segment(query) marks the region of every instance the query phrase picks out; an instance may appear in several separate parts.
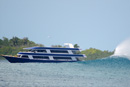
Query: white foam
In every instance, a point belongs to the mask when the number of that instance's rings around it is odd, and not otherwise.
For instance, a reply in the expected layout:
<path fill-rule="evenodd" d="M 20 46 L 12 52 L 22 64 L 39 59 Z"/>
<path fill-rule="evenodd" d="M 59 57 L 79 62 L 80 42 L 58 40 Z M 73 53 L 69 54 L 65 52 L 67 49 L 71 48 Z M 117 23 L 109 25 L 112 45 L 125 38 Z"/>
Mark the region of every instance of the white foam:
<path fill-rule="evenodd" d="M 113 56 L 117 56 L 126 57 L 130 59 L 130 38 L 127 39 L 118 45 L 116 48 Z"/>

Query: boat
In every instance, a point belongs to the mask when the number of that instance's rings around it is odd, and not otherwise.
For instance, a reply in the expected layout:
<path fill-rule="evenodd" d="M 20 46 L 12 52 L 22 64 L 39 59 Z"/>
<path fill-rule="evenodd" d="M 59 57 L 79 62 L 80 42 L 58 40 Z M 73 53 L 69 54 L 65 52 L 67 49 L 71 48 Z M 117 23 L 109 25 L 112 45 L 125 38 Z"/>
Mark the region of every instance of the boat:
<path fill-rule="evenodd" d="M 68 62 L 76 62 L 82 60 L 79 58 L 83 58 L 87 57 L 83 54 L 77 54 L 77 52 L 79 53 L 78 51 L 82 50 L 78 48 L 74 48 L 72 44 L 69 43 L 65 43 L 65 48 L 53 47 L 33 47 L 23 48 L 29 51 L 27 52 L 20 52 L 16 55 L 18 56 L 13 56 L 3 55 L 3 57 L 4 57 L 11 63 L 28 63 L 33 62 L 48 63 L 53 63 Z"/>

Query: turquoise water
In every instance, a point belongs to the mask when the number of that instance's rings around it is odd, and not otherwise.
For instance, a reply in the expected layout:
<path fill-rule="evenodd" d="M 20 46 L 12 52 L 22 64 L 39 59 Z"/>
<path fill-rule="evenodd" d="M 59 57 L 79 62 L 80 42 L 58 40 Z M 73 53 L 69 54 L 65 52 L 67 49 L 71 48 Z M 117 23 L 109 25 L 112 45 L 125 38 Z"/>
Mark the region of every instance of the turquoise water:
<path fill-rule="evenodd" d="M 128 58 L 117 57 L 119 58 L 109 57 L 108 58 L 96 60 L 79 62 L 71 63 L 28 63 L 9 63 L 8 61 L 4 60 L 0 60 L 0 87 L 129 87 L 130 85 L 130 60 L 126 59 Z"/>

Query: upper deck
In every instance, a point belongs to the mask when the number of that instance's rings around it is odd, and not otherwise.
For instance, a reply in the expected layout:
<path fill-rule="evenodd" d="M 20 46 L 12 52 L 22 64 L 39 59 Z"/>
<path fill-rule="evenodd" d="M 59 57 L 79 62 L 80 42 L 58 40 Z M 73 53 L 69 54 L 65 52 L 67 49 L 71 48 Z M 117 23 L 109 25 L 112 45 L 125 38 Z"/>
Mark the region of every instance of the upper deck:
<path fill-rule="evenodd" d="M 78 54 L 81 52 L 76 52 L 82 50 L 78 48 L 74 48 L 72 44 L 68 44 L 67 42 L 66 46 L 67 44 L 66 48 L 52 47 L 33 47 L 23 48 L 30 51 L 26 52 L 20 52 L 17 54 L 20 58 L 24 58 L 37 59 L 37 58 L 40 59 L 38 58 L 42 59 L 55 60 L 63 60 L 67 61 L 70 60 L 74 61 L 78 61 L 78 57 L 79 58 L 83 57 L 81 58 L 87 57 L 83 54 Z"/>

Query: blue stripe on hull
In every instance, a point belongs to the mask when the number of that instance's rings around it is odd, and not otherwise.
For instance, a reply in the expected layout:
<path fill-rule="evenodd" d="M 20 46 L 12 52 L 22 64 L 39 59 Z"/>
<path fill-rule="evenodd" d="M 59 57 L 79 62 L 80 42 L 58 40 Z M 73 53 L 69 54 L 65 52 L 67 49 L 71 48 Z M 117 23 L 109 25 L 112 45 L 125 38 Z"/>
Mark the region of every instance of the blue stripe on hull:
<path fill-rule="evenodd" d="M 13 63 L 24 63 L 31 62 L 29 63 L 34 62 L 47 63 L 55 63 L 68 62 L 77 62 L 75 61 L 64 61 L 50 60 L 37 60 L 31 59 L 19 58 L 15 57 L 3 56 L 4 57 L 10 62 Z"/>

